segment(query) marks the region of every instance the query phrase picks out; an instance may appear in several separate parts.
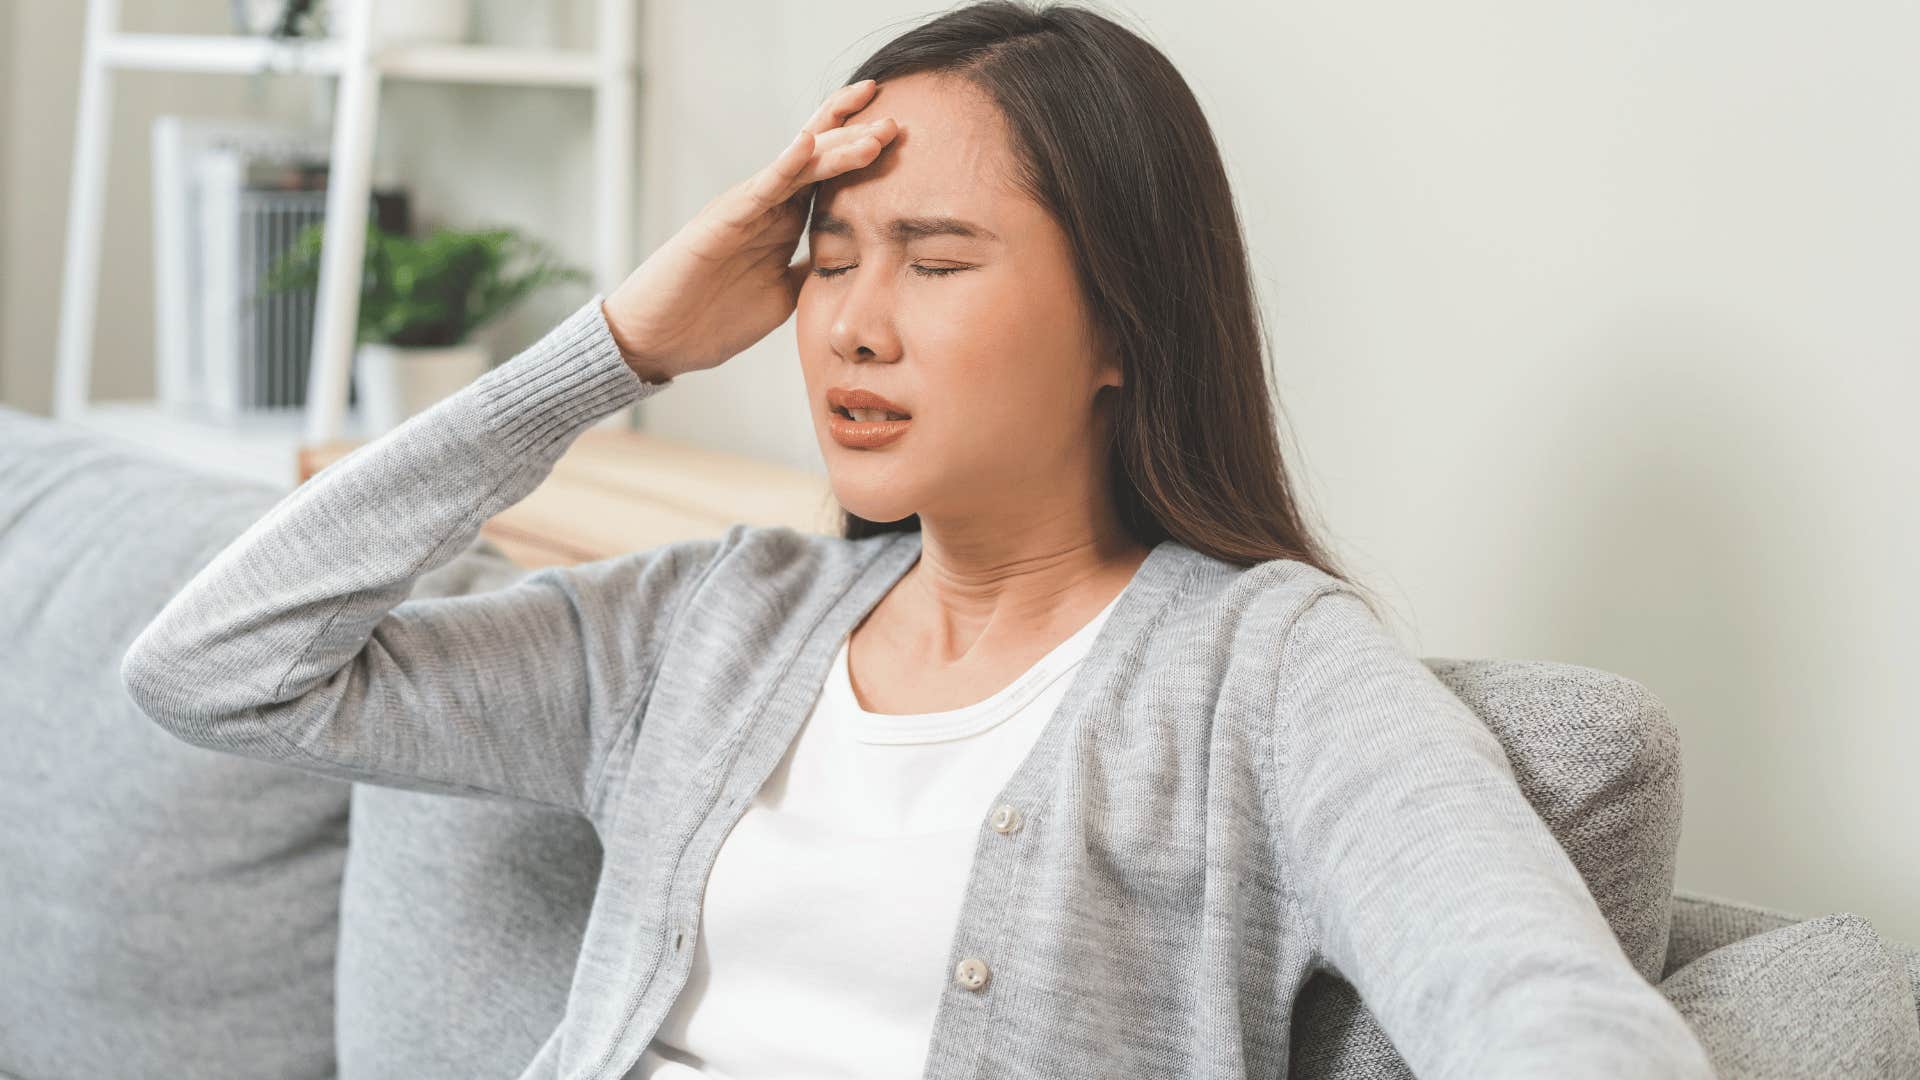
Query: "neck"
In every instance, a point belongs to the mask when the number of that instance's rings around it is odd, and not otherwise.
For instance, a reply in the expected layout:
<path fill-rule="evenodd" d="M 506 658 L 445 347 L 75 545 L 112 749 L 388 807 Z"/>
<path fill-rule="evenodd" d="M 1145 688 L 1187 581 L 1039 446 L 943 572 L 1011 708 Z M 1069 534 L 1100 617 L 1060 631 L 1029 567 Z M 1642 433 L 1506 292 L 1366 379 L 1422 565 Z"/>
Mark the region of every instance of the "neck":
<path fill-rule="evenodd" d="M 1023 651 L 1036 639 L 1057 640 L 1085 623 L 1123 589 L 1152 549 L 1130 537 L 1111 516 L 1100 520 L 982 529 L 973 526 L 957 533 L 923 517 L 920 556 L 888 598 L 897 623 L 919 639 L 918 648 L 942 662 L 960 662 L 976 652 Z"/>

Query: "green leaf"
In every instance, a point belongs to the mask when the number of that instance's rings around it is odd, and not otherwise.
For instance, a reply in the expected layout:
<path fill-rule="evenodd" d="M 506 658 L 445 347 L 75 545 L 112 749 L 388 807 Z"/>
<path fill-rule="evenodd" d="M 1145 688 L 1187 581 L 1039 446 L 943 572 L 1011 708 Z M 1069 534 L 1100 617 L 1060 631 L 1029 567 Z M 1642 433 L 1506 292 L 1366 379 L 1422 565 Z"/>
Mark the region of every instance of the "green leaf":
<path fill-rule="evenodd" d="M 546 246 L 504 226 L 466 231 L 441 228 L 420 239 L 386 233 L 370 221 L 363 267 L 357 340 L 402 345 L 438 346 L 458 344 L 541 288 L 559 284 L 585 283 L 591 280 L 586 271 L 560 263 Z M 315 287 L 318 283 L 324 228 L 317 224 L 306 228 L 266 275 L 265 286 L 271 292 Z"/>

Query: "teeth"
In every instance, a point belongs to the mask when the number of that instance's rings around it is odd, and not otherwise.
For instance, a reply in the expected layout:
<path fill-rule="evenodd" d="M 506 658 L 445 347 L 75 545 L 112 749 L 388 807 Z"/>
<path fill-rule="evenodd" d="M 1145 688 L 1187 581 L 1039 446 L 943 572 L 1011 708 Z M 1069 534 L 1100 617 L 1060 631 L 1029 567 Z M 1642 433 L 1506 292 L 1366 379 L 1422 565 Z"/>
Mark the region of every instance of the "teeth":
<path fill-rule="evenodd" d="M 909 418 L 903 414 L 893 413 L 881 409 L 863 408 L 849 408 L 845 410 L 854 420 L 865 422 L 888 420 L 901 420 Z"/>

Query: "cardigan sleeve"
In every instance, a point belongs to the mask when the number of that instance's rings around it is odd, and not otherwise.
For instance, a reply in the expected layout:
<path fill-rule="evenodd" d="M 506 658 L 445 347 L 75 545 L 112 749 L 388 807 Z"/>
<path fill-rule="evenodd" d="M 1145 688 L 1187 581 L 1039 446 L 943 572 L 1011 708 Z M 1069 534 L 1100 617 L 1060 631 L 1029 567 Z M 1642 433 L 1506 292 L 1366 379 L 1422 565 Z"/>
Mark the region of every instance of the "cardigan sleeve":
<path fill-rule="evenodd" d="M 1275 764 L 1289 812 L 1279 831 L 1294 896 L 1316 938 L 1316 966 L 1329 966 L 1351 983 L 1415 1075 L 1434 1078 L 1581 1077 L 1712 1078 L 1708 1056 L 1679 1012 L 1633 967 L 1577 869 L 1525 796 L 1496 736 L 1420 659 L 1400 646 L 1352 589 L 1337 583 L 1317 592 L 1293 622 L 1283 647 Z"/>
<path fill-rule="evenodd" d="M 408 601 L 415 580 L 467 548 L 488 519 L 536 489 L 575 438 L 598 419 L 672 384 L 645 382 L 622 360 L 596 296 L 531 346 L 421 413 L 331 464 L 278 502 L 191 579 L 133 641 L 121 662 L 121 678 L 132 700 L 156 723 L 186 742 L 351 781 L 444 794 L 531 801 L 588 814 L 601 765 L 641 700 L 675 610 L 725 541 L 694 539 L 579 566 L 539 569 L 502 590 Z"/>

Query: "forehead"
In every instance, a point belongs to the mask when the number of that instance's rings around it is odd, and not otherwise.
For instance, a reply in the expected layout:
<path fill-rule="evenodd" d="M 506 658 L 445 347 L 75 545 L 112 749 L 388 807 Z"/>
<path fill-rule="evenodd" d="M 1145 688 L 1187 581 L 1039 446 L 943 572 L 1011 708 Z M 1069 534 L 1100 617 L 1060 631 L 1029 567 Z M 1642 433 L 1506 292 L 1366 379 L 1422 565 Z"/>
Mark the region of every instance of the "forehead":
<path fill-rule="evenodd" d="M 864 230 L 876 230 L 892 218 L 943 215 L 979 222 L 991 230 L 1006 213 L 1008 201 L 1023 198 L 1010 182 L 1012 161 L 1003 122 L 996 108 L 976 87 L 962 79 L 923 73 L 882 81 L 871 102 L 845 121 L 849 126 L 892 116 L 899 130 L 872 163 L 821 182 L 815 192 L 814 227 L 817 232 L 822 217 Z"/>

